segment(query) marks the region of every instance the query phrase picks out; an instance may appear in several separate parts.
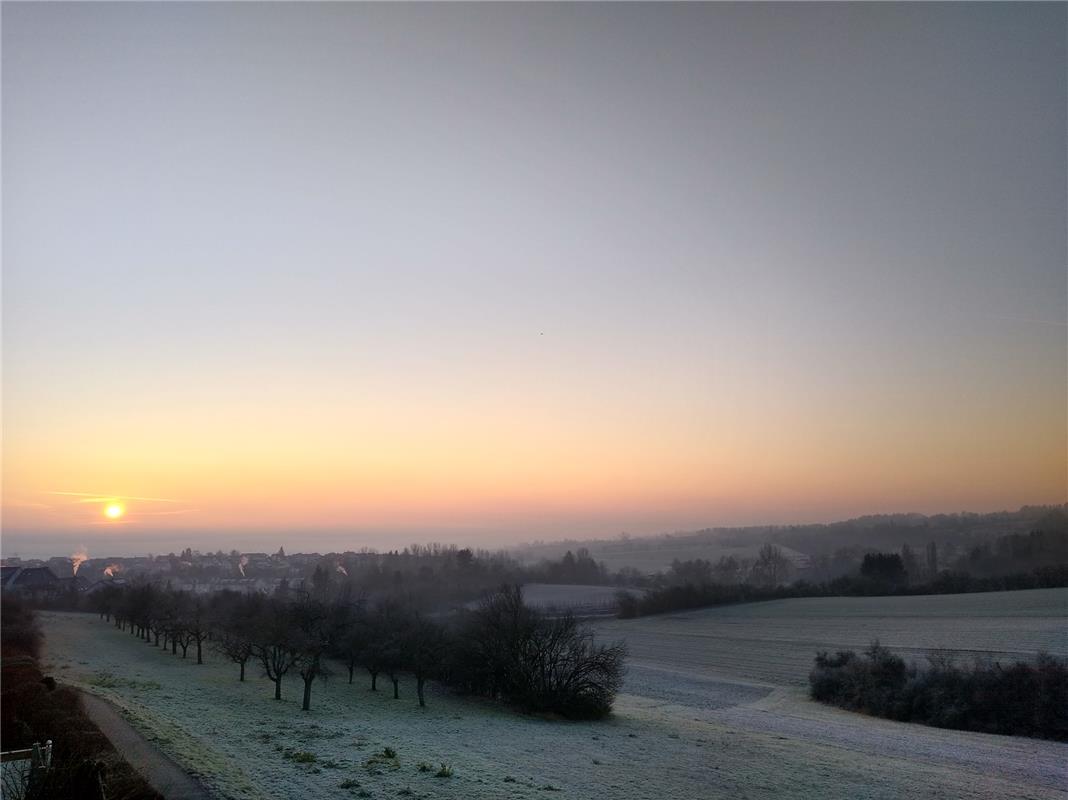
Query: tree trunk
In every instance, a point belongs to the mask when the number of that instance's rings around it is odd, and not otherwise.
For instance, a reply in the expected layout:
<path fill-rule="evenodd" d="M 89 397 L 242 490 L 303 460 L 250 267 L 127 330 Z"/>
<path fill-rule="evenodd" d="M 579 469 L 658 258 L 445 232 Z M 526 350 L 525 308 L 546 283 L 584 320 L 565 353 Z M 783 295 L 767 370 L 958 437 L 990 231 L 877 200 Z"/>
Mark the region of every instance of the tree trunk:
<path fill-rule="evenodd" d="M 399 699 L 399 680 L 396 678 L 391 678 L 393 685 L 393 699 Z"/>
<path fill-rule="evenodd" d="M 171 647 L 172 655 L 177 655 L 177 639 L 172 638 L 171 643 Z"/>
<path fill-rule="evenodd" d="M 425 679 L 422 677 L 417 677 L 417 694 L 420 707 L 425 707 L 424 689 Z"/>
<path fill-rule="evenodd" d="M 184 660 L 187 656 L 188 646 L 188 644 L 182 643 L 182 657 Z"/>
<path fill-rule="evenodd" d="M 306 711 L 310 710 L 310 706 L 311 690 L 314 676 L 304 677 L 304 686 L 302 710 Z"/>
<path fill-rule="evenodd" d="M 244 682 L 245 680 L 245 662 L 241 661 L 240 664 L 240 674 L 239 681 Z"/>
<path fill-rule="evenodd" d="M 157 630 L 155 633 L 155 645 L 157 648 L 160 644 L 160 634 Z"/>
<path fill-rule="evenodd" d="M 348 675 L 349 677 L 348 682 L 350 685 L 353 683 L 354 671 L 354 666 L 350 664 L 348 667 Z"/>
<path fill-rule="evenodd" d="M 275 680 L 275 700 L 281 700 L 281 687 L 282 677 L 279 675 Z"/>
<path fill-rule="evenodd" d="M 199 639 L 197 642 L 197 665 L 203 665 L 202 652 L 202 643 Z"/>

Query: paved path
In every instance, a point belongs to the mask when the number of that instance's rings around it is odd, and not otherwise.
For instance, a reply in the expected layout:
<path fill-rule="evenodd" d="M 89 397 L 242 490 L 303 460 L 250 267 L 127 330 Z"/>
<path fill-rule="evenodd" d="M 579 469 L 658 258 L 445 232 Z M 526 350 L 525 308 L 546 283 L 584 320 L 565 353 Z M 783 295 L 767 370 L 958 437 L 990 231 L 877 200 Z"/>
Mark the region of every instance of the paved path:
<path fill-rule="evenodd" d="M 209 800 L 211 796 L 201 784 L 187 774 L 174 762 L 164 755 L 150 742 L 130 725 L 111 704 L 94 695 L 83 691 L 82 696 L 85 711 L 125 760 L 168 800 Z"/>

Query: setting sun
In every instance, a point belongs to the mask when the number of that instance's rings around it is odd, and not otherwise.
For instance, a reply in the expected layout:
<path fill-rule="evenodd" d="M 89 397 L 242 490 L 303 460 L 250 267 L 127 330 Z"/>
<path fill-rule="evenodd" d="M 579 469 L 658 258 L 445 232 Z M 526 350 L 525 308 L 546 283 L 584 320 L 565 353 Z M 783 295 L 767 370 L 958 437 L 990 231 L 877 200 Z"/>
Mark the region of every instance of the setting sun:
<path fill-rule="evenodd" d="M 104 510 L 104 515 L 110 519 L 117 519 L 123 516 L 125 512 L 125 509 L 123 505 L 118 503 L 111 503 L 106 506 Z"/>

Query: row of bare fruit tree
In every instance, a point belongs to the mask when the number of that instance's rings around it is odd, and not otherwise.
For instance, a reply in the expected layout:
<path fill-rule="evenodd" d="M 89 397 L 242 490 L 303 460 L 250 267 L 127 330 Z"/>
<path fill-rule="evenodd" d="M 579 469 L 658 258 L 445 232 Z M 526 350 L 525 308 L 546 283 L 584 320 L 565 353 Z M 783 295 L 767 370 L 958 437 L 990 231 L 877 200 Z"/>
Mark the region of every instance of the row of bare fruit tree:
<path fill-rule="evenodd" d="M 571 718 L 599 718 L 609 713 L 624 675 L 625 648 L 621 643 L 596 644 L 591 631 L 570 614 L 549 616 L 525 604 L 518 586 L 503 586 L 486 596 L 475 609 L 427 614 L 412 598 L 388 597 L 373 603 L 349 597 L 323 598 L 295 590 L 281 597 L 225 591 L 198 596 L 155 583 L 103 587 L 92 599 L 96 611 L 116 627 L 185 659 L 193 648 L 197 664 L 202 664 L 207 650 L 235 663 L 238 680 L 244 681 L 250 664 L 274 684 L 274 699 L 281 700 L 284 677 L 296 673 L 303 681 L 303 710 L 310 710 L 313 684 L 344 667 L 350 684 L 360 668 L 369 674 L 371 690 L 377 690 L 380 675 L 390 680 L 394 699 L 399 698 L 401 677 L 412 677 L 419 704 L 425 706 L 427 681 L 435 681 L 456 691 L 501 700 L 527 712 L 548 712 Z"/>

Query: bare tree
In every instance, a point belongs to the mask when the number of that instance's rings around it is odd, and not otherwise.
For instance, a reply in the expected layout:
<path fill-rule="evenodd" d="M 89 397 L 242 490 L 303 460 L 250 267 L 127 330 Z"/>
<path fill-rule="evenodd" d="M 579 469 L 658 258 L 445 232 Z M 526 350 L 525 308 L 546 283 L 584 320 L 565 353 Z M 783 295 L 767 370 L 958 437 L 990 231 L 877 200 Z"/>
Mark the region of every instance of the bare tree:
<path fill-rule="evenodd" d="M 726 585 L 733 585 L 739 582 L 742 569 L 740 562 L 735 556 L 721 556 L 712 569 L 715 581 L 718 583 Z"/>
<path fill-rule="evenodd" d="M 239 666 L 239 681 L 244 681 L 247 662 L 252 658 L 254 649 L 251 634 L 251 628 L 258 612 L 255 598 L 239 598 L 227 592 L 218 595 L 214 611 L 214 636 L 213 643 L 216 650 L 228 659 Z"/>
<path fill-rule="evenodd" d="M 405 666 L 405 654 L 406 630 L 403 622 L 395 619 L 391 628 L 386 631 L 386 635 L 381 647 L 380 653 L 382 668 L 392 683 L 393 691 L 393 699 L 399 699 L 399 677 Z"/>
<path fill-rule="evenodd" d="M 385 649 L 383 641 L 376 638 L 367 638 L 360 652 L 360 660 L 371 678 L 370 691 L 377 691 L 377 677 L 384 670 L 385 658 L 384 653 Z"/>
<path fill-rule="evenodd" d="M 357 634 L 362 640 L 359 659 L 371 678 L 371 691 L 377 691 L 377 679 L 380 673 L 386 672 L 390 661 L 399 656 L 393 642 L 394 634 L 390 612 L 386 606 L 380 605 L 363 617 L 357 625 Z"/>
<path fill-rule="evenodd" d="M 265 676 L 275 684 L 274 698 L 281 701 L 281 685 L 284 677 L 297 661 L 299 654 L 289 614 L 284 602 L 273 600 L 262 608 L 252 627 L 253 657 L 260 662 Z"/>
<path fill-rule="evenodd" d="M 415 612 L 407 626 L 403 647 L 405 663 L 415 678 L 419 705 L 425 708 L 425 684 L 427 679 L 435 675 L 441 666 L 447 646 L 446 632 L 441 625 Z"/>
<path fill-rule="evenodd" d="M 186 608 L 186 617 L 184 623 L 184 627 L 190 642 L 196 644 L 197 665 L 203 664 L 203 644 L 209 636 L 210 628 L 208 609 L 202 597 L 192 597 Z"/>
<path fill-rule="evenodd" d="M 788 576 L 792 564 L 779 548 L 767 542 L 760 550 L 753 568 L 753 576 L 756 583 L 773 587 L 777 586 L 784 582 Z"/>
<path fill-rule="evenodd" d="M 348 684 L 353 684 L 355 668 L 361 664 L 361 659 L 366 642 L 362 625 L 353 625 L 344 635 L 339 646 L 339 653 L 345 662 L 348 672 Z"/>
<path fill-rule="evenodd" d="M 325 679 L 329 673 L 326 663 L 325 656 L 334 636 L 335 621 L 325 603 L 315 600 L 306 600 L 292 609 L 295 638 L 294 644 L 297 655 L 295 664 L 304 684 L 302 710 L 310 711 L 311 687 L 316 678 Z"/>

